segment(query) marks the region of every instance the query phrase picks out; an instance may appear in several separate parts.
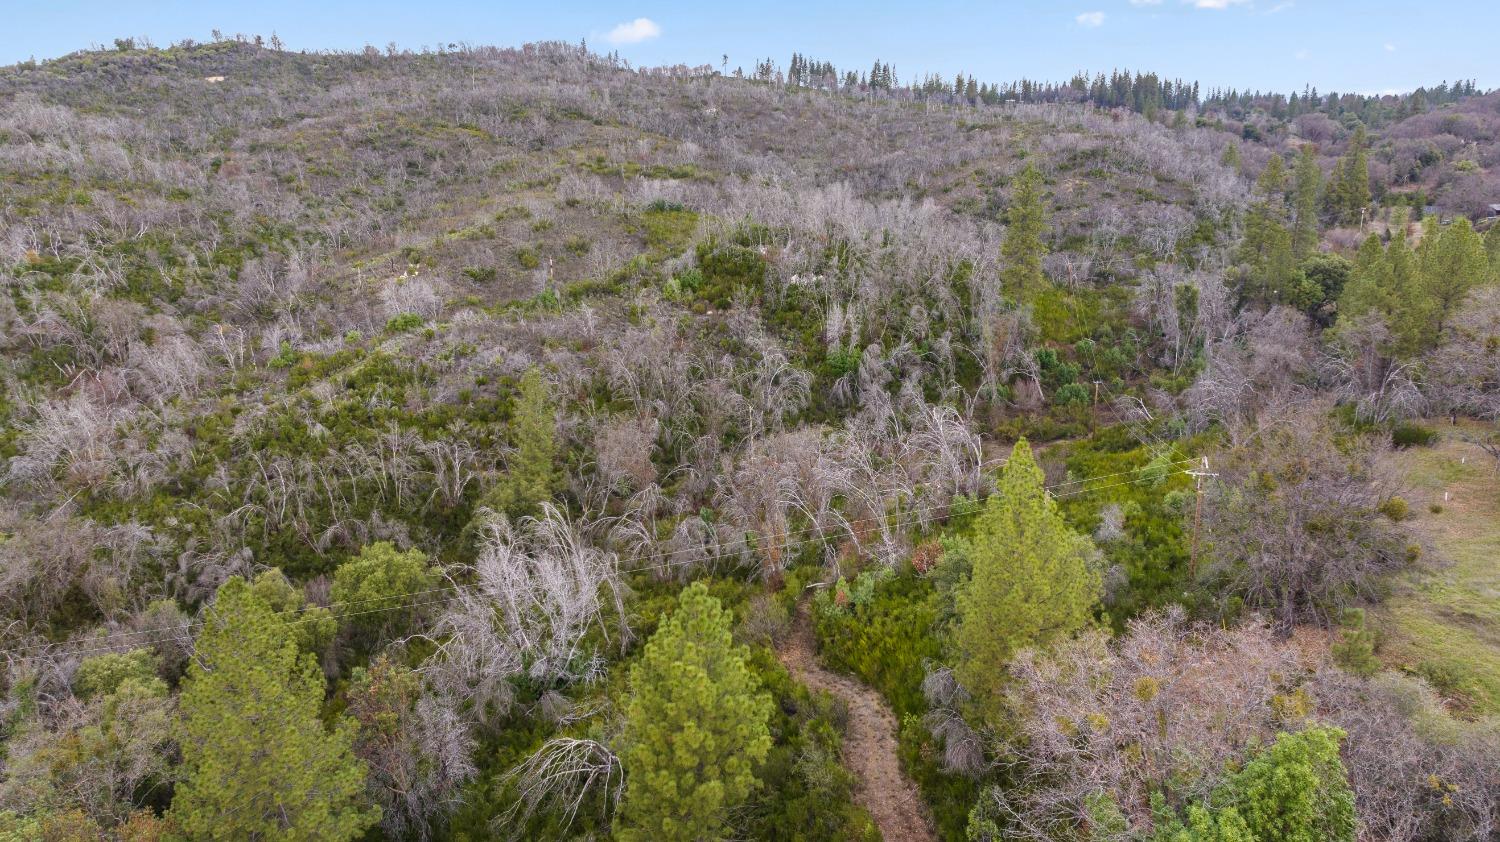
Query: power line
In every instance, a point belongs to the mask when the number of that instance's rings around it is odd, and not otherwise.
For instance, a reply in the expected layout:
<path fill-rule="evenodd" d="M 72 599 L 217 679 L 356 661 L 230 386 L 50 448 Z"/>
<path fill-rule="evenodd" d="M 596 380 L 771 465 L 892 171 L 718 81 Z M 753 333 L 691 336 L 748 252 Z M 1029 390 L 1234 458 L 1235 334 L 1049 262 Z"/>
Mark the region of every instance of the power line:
<path fill-rule="evenodd" d="M 26 655 L 15 655 L 32 647 L 17 647 L 0 651 L 0 657 L 16 656 L 9 660 L 34 660 L 52 657 L 64 657 L 111 651 L 124 646 L 143 646 L 174 641 L 191 641 L 178 634 L 203 627 L 206 621 L 199 620 L 169 629 L 150 629 L 112 634 L 80 642 L 99 645 Z M 735 557 L 751 543 L 748 536 L 735 539 L 719 551 L 708 556 L 619 569 L 620 574 L 656 571 L 689 564 L 703 564 Z M 950 504 L 914 508 L 891 515 L 845 521 L 844 528 L 856 532 L 856 525 L 876 526 L 882 523 L 899 528 L 921 523 L 921 514 L 952 508 Z M 456 592 L 469 589 L 474 586 L 457 584 L 396 595 L 352 600 L 321 606 L 330 610 L 363 604 L 437 593 Z M 1065 490 L 1053 498 L 1065 498 L 1135 483 L 1155 477 L 1146 477 L 1141 479 Z M 1043 487 L 1047 490 L 1155 469 L 1160 467 L 1149 465 L 1137 469 L 1075 480 Z M 366 611 L 335 613 L 336 618 L 398 610 L 411 606 L 404 603 Z M 697 548 L 687 547 L 653 556 L 639 555 L 622 559 L 638 561 L 695 552 Z M 816 533 L 818 542 L 824 540 L 826 531 L 819 526 L 787 532 L 786 536 Z M 778 541 L 783 549 L 810 541 Z M 127 644 L 122 641 L 148 635 L 164 635 Z M 320 617 L 306 616 L 288 622 L 293 624 L 309 622 Z M 1168 475 L 1182 472 L 1175 470 Z"/>
<path fill-rule="evenodd" d="M 23 646 L 0 650 L 0 658 L 16 661 L 25 661 L 78 656 L 177 641 L 191 643 L 191 638 L 181 635 L 204 626 L 207 621 L 197 620 L 175 627 L 114 633 L 82 641 L 84 648 L 67 648 L 27 655 L 17 653 L 45 648 Z M 1051 495 L 1056 500 L 1156 479 L 1152 476 L 1101 485 L 1085 485 L 1091 482 L 1171 467 L 1167 474 L 1192 473 L 1176 467 L 1196 460 L 1182 459 L 1123 471 L 1060 482 L 1043 488 L 1048 491 L 1062 490 Z M 475 586 L 454 584 L 400 594 L 343 601 L 317 607 L 327 608 L 336 619 L 417 607 L 449 601 L 445 599 L 410 604 L 406 602 L 363 611 L 345 612 L 338 609 L 364 604 L 441 593 L 457 593 Z M 952 503 L 911 508 L 894 514 L 843 521 L 842 528 L 852 532 L 880 526 L 903 528 L 922 523 L 925 514 L 952 508 Z M 747 535 L 729 541 L 713 554 L 676 561 L 664 561 L 632 568 L 617 568 L 621 575 L 664 570 L 679 566 L 705 564 L 738 557 L 741 551 L 751 546 L 751 536 Z M 793 546 L 823 541 L 832 530 L 821 527 L 808 527 L 788 532 L 771 544 L 784 550 Z M 699 551 L 694 546 L 651 555 L 636 555 L 616 561 L 642 561 L 665 558 Z M 322 617 L 309 615 L 288 621 L 289 626 L 311 621 Z M 815 539 L 784 540 L 795 535 L 810 535 L 817 533 Z M 1004 463 L 1000 460 L 992 463 L 980 463 L 981 467 Z"/>

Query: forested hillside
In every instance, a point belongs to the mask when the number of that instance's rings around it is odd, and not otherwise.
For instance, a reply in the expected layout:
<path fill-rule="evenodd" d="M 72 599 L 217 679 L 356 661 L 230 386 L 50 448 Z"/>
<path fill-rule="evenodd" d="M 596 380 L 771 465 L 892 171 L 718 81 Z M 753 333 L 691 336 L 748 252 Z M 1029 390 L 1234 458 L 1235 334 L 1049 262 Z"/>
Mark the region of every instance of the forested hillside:
<path fill-rule="evenodd" d="M 797 54 L 787 69 L 638 68 L 574 45 L 312 54 L 226 39 L 159 49 L 133 44 L 0 69 L 0 840 L 942 839 L 947 840 L 1491 840 L 1500 833 L 1500 602 L 1487 583 L 1500 448 L 1500 96 L 1461 82 L 1394 97 L 1245 94 L 1123 72 L 1057 85 L 926 79 L 904 86 L 888 64 L 857 75 Z M 892 811 L 880 786 L 918 792 L 922 803 Z"/>

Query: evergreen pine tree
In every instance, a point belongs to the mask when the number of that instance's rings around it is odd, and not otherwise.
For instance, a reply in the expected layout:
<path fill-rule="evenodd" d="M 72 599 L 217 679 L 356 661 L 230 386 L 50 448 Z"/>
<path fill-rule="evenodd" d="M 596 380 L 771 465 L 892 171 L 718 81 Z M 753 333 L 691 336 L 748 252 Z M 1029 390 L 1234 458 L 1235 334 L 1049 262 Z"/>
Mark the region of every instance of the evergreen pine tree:
<path fill-rule="evenodd" d="M 1372 234 L 1364 240 L 1356 255 L 1354 265 L 1339 301 L 1339 311 L 1341 319 L 1348 319 L 1374 312 L 1388 318 L 1395 311 L 1396 299 L 1392 267 L 1386 251 L 1377 235 Z"/>
<path fill-rule="evenodd" d="M 1389 265 L 1388 297 L 1391 302 L 1387 305 L 1391 314 L 1390 325 L 1400 348 L 1407 355 L 1414 354 L 1424 346 L 1422 308 L 1417 302 L 1422 294 L 1417 257 L 1402 236 L 1392 240 L 1386 251 L 1386 259 Z"/>
<path fill-rule="evenodd" d="M 1033 166 L 1028 166 L 1016 177 L 1007 216 L 1007 228 L 1001 251 L 1006 264 L 1002 277 L 1005 290 L 1018 297 L 1037 291 L 1045 285 L 1046 280 L 1042 270 L 1042 260 L 1046 252 L 1044 238 L 1047 226 L 1043 204 L 1043 187 L 1041 173 Z"/>
<path fill-rule="evenodd" d="M 1362 211 L 1370 205 L 1371 197 L 1369 178 L 1367 141 L 1365 131 L 1362 126 L 1357 129 L 1346 156 L 1341 160 L 1342 166 L 1338 191 L 1339 216 L 1347 224 L 1360 223 Z"/>
<path fill-rule="evenodd" d="M 525 374 L 521 380 L 511 423 L 513 450 L 505 475 L 482 498 L 479 505 L 504 513 L 513 520 L 538 514 L 543 503 L 550 501 L 561 481 L 556 467 L 555 415 L 546 384 L 539 371 L 533 368 Z"/>
<path fill-rule="evenodd" d="M 1302 307 L 1311 306 L 1317 296 L 1298 269 L 1293 249 L 1293 233 L 1287 226 L 1285 201 L 1286 175 L 1281 156 L 1273 154 L 1257 180 L 1256 193 L 1262 198 L 1252 206 L 1246 218 L 1244 238 L 1241 244 L 1239 258 L 1249 271 L 1243 293 L 1246 297 L 1269 303 L 1279 301 Z"/>
<path fill-rule="evenodd" d="M 958 621 L 955 633 L 959 679 L 978 699 L 994 699 L 1002 688 L 1006 667 L 1017 650 L 1034 645 L 1044 646 L 1087 625 L 1100 591 L 1100 576 L 1091 563 L 1092 548 L 1088 539 L 1071 530 L 1043 486 L 1043 476 L 1024 438 L 1016 444 L 1002 472 L 998 492 L 987 501 L 966 551 L 972 562 L 972 576 L 959 587 L 956 602 Z"/>
<path fill-rule="evenodd" d="M 1315 146 L 1306 143 L 1300 150 L 1294 174 L 1293 201 L 1293 227 L 1292 250 L 1294 257 L 1300 261 L 1309 256 L 1317 246 L 1318 236 L 1318 208 L 1321 186 L 1321 174 L 1318 167 Z"/>
<path fill-rule="evenodd" d="M 628 782 L 617 822 L 617 838 L 625 842 L 692 842 L 723 838 L 727 812 L 742 802 L 759 783 L 754 772 L 772 745 L 767 722 L 771 711 L 771 698 L 761 693 L 746 663 L 748 651 L 732 642 L 730 615 L 699 581 L 681 591 L 677 608 L 646 644 L 642 658 L 630 671 L 632 695 L 626 709 L 620 751 Z"/>
<path fill-rule="evenodd" d="M 1346 175 L 1347 167 L 1346 159 L 1341 157 L 1336 159 L 1328 179 L 1323 199 L 1324 210 L 1329 219 L 1337 223 L 1342 223 L 1346 216 L 1344 191 L 1348 180 Z"/>
<path fill-rule="evenodd" d="M 1418 250 L 1418 260 L 1420 276 L 1420 300 L 1426 311 L 1425 333 L 1428 348 L 1441 342 L 1454 314 L 1462 305 L 1472 289 L 1486 282 L 1490 276 L 1489 261 L 1484 242 L 1466 219 L 1461 218 L 1435 231 L 1431 225 Z"/>
<path fill-rule="evenodd" d="M 1273 154 L 1262 171 L 1256 183 L 1256 190 L 1263 200 L 1269 203 L 1279 211 L 1284 207 L 1286 184 L 1286 177 L 1284 161 L 1280 154 Z"/>
<path fill-rule="evenodd" d="M 1484 241 L 1490 264 L 1490 273 L 1492 281 L 1500 282 L 1500 223 L 1492 223 L 1490 228 L 1486 234 Z"/>
<path fill-rule="evenodd" d="M 1221 158 L 1221 164 L 1226 167 L 1233 169 L 1236 173 L 1240 172 L 1242 167 L 1242 159 L 1239 147 L 1237 142 L 1231 141 L 1225 148 Z"/>
<path fill-rule="evenodd" d="M 314 656 L 302 652 L 286 621 L 238 576 L 221 587 L 198 639 L 181 694 L 182 775 L 173 799 L 172 815 L 189 838 L 202 840 L 350 840 L 360 836 L 380 818 L 380 808 L 367 805 L 364 796 L 364 766 L 352 755 L 353 724 L 341 716 L 330 732 L 320 718 L 325 684 Z"/>

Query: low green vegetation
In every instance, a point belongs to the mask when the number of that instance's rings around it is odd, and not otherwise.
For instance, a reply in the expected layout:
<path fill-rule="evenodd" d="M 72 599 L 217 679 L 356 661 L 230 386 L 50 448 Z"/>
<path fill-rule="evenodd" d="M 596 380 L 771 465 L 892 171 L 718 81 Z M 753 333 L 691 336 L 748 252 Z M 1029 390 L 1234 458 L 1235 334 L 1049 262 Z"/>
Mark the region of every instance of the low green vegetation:
<path fill-rule="evenodd" d="M 1416 572 L 1406 579 L 1381 614 L 1382 656 L 1387 662 L 1419 674 L 1477 716 L 1500 714 L 1500 599 L 1500 578 L 1493 561 L 1500 556 L 1500 480 L 1491 457 L 1461 437 L 1472 427 L 1443 429 L 1440 441 L 1430 448 L 1403 451 L 1395 457 L 1396 465 L 1414 489 L 1413 519 L 1428 540 L 1440 566 Z M 1440 507 L 1438 512 L 1429 511 L 1428 504 Z"/>

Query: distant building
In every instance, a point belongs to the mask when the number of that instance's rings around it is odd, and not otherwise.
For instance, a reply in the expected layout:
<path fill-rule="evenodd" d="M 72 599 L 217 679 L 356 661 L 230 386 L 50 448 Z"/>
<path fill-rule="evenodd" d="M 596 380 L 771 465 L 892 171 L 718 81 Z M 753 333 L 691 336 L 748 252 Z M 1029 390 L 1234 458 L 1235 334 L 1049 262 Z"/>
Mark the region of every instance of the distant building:
<path fill-rule="evenodd" d="M 1488 218 L 1500 218 L 1500 203 L 1495 204 L 1491 204 L 1487 207 L 1489 211 Z"/>

